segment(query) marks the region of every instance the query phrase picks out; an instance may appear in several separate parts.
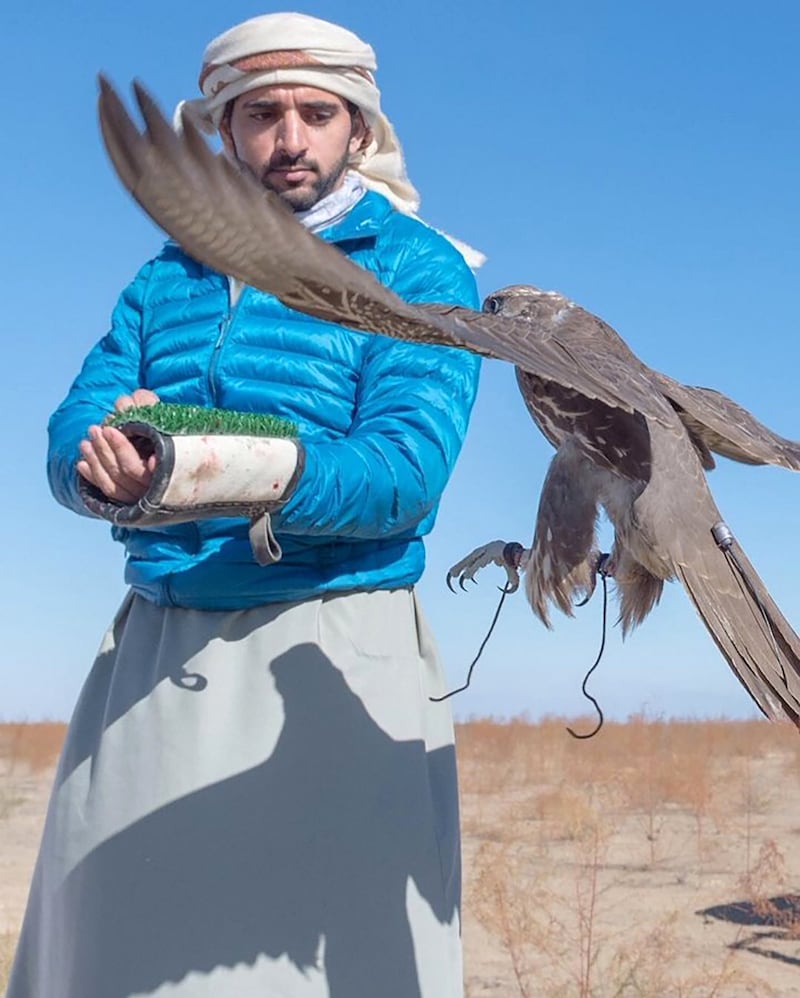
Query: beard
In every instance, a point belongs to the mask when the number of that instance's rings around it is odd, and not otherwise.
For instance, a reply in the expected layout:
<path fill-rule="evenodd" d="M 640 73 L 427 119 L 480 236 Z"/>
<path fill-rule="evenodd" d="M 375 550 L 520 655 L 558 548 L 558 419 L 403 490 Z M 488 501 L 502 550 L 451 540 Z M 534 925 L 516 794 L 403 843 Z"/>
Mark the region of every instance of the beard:
<path fill-rule="evenodd" d="M 275 193 L 295 212 L 307 211 L 338 187 L 348 166 L 349 152 L 346 150 L 338 161 L 326 172 L 321 171 L 318 162 L 302 157 L 291 157 L 283 153 L 276 153 L 262 169 L 259 181 L 266 189 Z M 288 168 L 308 170 L 310 174 L 303 180 L 294 184 L 285 181 L 277 183 L 269 177 L 273 171 Z"/>

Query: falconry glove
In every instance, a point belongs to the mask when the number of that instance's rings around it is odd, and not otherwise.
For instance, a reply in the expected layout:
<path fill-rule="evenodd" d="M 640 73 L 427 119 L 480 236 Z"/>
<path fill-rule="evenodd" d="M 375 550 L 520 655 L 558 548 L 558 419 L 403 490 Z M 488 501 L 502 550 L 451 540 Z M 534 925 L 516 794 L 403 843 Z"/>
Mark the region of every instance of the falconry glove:
<path fill-rule="evenodd" d="M 272 531 L 270 514 L 285 505 L 295 489 L 304 467 L 304 449 L 299 439 L 283 436 L 232 435 L 204 432 L 170 433 L 143 420 L 116 421 L 116 428 L 128 437 L 144 459 L 155 454 L 156 466 L 147 492 L 135 503 L 125 504 L 109 499 L 95 486 L 79 475 L 79 490 L 86 506 L 90 511 L 121 527 L 146 528 L 216 517 L 245 517 L 251 521 L 249 536 L 255 559 L 261 566 L 280 561 L 282 551 Z"/>

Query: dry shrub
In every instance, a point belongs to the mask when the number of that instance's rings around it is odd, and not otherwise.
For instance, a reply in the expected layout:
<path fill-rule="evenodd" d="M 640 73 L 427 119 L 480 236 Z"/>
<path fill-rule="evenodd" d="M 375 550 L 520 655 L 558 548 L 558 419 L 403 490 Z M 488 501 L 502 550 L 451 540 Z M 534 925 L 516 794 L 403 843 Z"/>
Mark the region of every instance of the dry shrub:
<path fill-rule="evenodd" d="M 800 739 L 785 726 L 758 720 L 748 721 L 659 719 L 640 713 L 629 717 L 626 722 L 607 721 L 597 736 L 588 740 L 575 740 L 566 732 L 567 726 L 579 732 L 590 731 L 596 720 L 588 716 L 571 719 L 548 716 L 535 723 L 523 717 L 505 721 L 488 718 L 471 720 L 456 727 L 460 763 L 465 769 L 486 768 L 504 775 L 504 782 L 515 784 L 552 782 L 554 777 L 582 785 L 614 782 L 647 763 L 651 771 L 673 784 L 663 792 L 666 799 L 688 797 L 689 792 L 681 789 L 697 771 L 698 765 L 740 757 L 758 758 L 770 752 L 796 751 L 800 760 Z"/>
<path fill-rule="evenodd" d="M 525 802 L 514 799 L 508 795 L 495 798 L 484 795 L 474 795 L 469 805 L 462 809 L 462 836 L 472 838 L 479 842 L 502 843 L 512 843 L 521 839 L 529 839 L 529 823 L 526 813 Z M 541 842 L 531 840 L 529 844 L 541 850 Z"/>
<path fill-rule="evenodd" d="M 711 846 L 705 840 L 710 824 L 718 831 L 723 817 L 741 804 L 724 798 L 734 792 L 731 765 L 782 751 L 794 753 L 800 741 L 787 727 L 758 720 L 745 721 L 660 719 L 639 712 L 624 723 L 607 721 L 597 736 L 587 741 L 570 738 L 566 727 L 582 732 L 594 726 L 592 717 L 571 720 L 549 716 L 534 724 L 523 718 L 498 722 L 491 719 L 474 720 L 458 726 L 457 741 L 463 793 L 498 796 L 518 791 L 527 797 L 528 817 L 547 820 L 546 810 L 556 808 L 566 812 L 579 810 L 581 789 L 590 790 L 592 802 L 599 797 L 607 804 L 637 815 L 648 845 L 648 863 L 652 866 L 659 860 L 658 841 L 668 814 L 676 808 L 693 817 L 697 855 L 702 861 Z"/>
<path fill-rule="evenodd" d="M 674 927 L 675 919 L 674 913 L 664 919 L 652 929 L 633 941 L 623 943 L 612 959 L 609 977 L 616 982 L 614 996 L 635 996 L 639 998 L 661 998 L 669 993 L 673 965 L 680 956 L 680 947 Z"/>
<path fill-rule="evenodd" d="M 683 907 L 673 915 L 654 910 L 652 919 L 634 921 L 620 934 L 620 907 L 639 897 L 641 871 L 630 851 L 630 833 L 641 827 L 649 843 L 650 865 L 664 860 L 663 884 L 683 884 L 693 833 L 701 861 L 714 849 L 716 877 L 732 854 L 736 872 L 761 841 L 753 816 L 770 813 L 775 772 L 787 754 L 800 762 L 795 731 L 763 721 L 669 720 L 638 714 L 625 723 L 607 722 L 595 739 L 574 741 L 564 729 L 589 730 L 594 718 L 573 720 L 549 717 L 538 723 L 474 721 L 459 726 L 457 736 L 467 834 L 476 813 L 480 815 L 477 853 L 472 857 L 465 910 L 496 938 L 511 964 L 514 984 L 503 994 L 555 998 L 719 998 L 731 994 L 773 994 L 766 982 L 746 977 L 737 957 L 744 945 L 738 940 L 698 958 Z M 780 913 L 764 906 L 780 907 L 786 921 L 786 900 L 771 895 L 781 885 L 779 857 L 764 844 L 755 864 L 747 859 L 750 892 L 774 925 Z M 783 939 L 800 931 L 792 922 L 781 929 Z"/>
<path fill-rule="evenodd" d="M 500 940 L 512 966 L 515 983 L 522 998 L 527 998 L 537 993 L 538 943 L 541 933 L 538 910 L 544 893 L 541 888 L 520 890 L 519 852 L 508 844 L 500 845 L 487 843 L 481 846 L 475 861 L 475 871 L 469 898 L 470 910 L 483 926 Z"/>
<path fill-rule="evenodd" d="M 715 758 L 730 757 L 730 745 L 722 745 L 724 726 L 717 722 L 698 722 L 650 720 L 640 714 L 630 719 L 626 733 L 628 766 L 621 775 L 628 806 L 648 816 L 648 829 L 652 835 L 655 815 L 665 804 L 674 804 L 685 809 L 696 818 L 699 839 L 703 819 L 710 811 L 712 796 L 712 766 Z"/>
<path fill-rule="evenodd" d="M 45 722 L 33 723 L 17 722 L 15 723 L 0 723 L 0 762 L 6 774 L 10 775 L 23 769 L 33 773 L 44 771 L 54 765 L 60 752 L 66 732 L 66 725 L 61 722 Z"/>
<path fill-rule="evenodd" d="M 556 841 L 576 841 L 583 840 L 595 833 L 600 824 L 600 818 L 586 794 L 562 784 L 558 787 L 547 789 L 534 796 L 530 803 L 529 816 L 546 824 L 549 838 Z"/>
<path fill-rule="evenodd" d="M 593 833 L 574 845 L 573 879 L 568 889 L 553 889 L 551 875 L 543 874 L 533 887 L 526 875 L 530 861 L 522 844 L 483 845 L 476 856 L 472 888 L 467 899 L 470 913 L 500 942 L 510 964 L 517 994 L 523 998 L 715 998 L 744 993 L 774 998 L 775 992 L 761 979 L 748 976 L 738 964 L 736 945 L 716 956 L 710 954 L 699 969 L 687 970 L 675 912 L 662 916 L 654 926 L 641 930 L 634 926 L 622 935 L 612 927 L 610 891 L 616 884 L 603 862 L 608 839 L 599 824 Z"/>
<path fill-rule="evenodd" d="M 782 929 L 788 938 L 796 939 L 800 937 L 800 896 L 785 894 L 788 880 L 784 854 L 773 839 L 768 839 L 761 844 L 758 857 L 753 865 L 742 878 L 740 882 L 754 913 L 768 925 Z"/>
<path fill-rule="evenodd" d="M 456 727 L 456 738 L 462 787 L 466 793 L 495 793 L 514 788 L 523 788 L 547 779 L 548 774 L 562 770 L 563 725 L 556 726 L 546 721 L 535 724 L 523 716 L 509 720 L 475 719 Z"/>
<path fill-rule="evenodd" d="M 736 955 L 726 953 L 719 967 L 705 967 L 701 975 L 675 976 L 681 964 L 681 947 L 674 928 L 675 914 L 664 917 L 656 926 L 642 933 L 630 932 L 621 937 L 608 926 L 611 909 L 608 894 L 615 881 L 603 862 L 610 832 L 597 820 L 591 832 L 573 844 L 573 878 L 569 889 L 556 892 L 544 878 L 532 889 L 525 879 L 526 854 L 520 846 L 484 847 L 479 851 L 469 906 L 484 927 L 500 940 L 511 964 L 515 983 L 522 998 L 669 998 L 711 998 L 725 993 L 719 988 L 742 980 L 732 964 Z"/>
<path fill-rule="evenodd" d="M 776 993 L 760 978 L 756 979 L 746 973 L 737 965 L 735 948 L 731 948 L 716 964 L 707 961 L 700 970 L 688 973 L 682 967 L 681 943 L 675 928 L 676 913 L 672 913 L 650 930 L 635 937 L 632 942 L 623 945 L 614 956 L 608 974 L 608 980 L 613 983 L 606 993 L 614 998 L 723 998 L 734 989 L 736 994 L 746 993 L 764 998 L 776 998 Z"/>
<path fill-rule="evenodd" d="M 485 794 L 501 789 L 506 785 L 510 771 L 509 754 L 517 749 L 513 737 L 509 735 L 509 725 L 489 719 L 482 719 L 457 727 L 457 744 L 462 792 Z"/>
<path fill-rule="evenodd" d="M 603 863 L 610 832 L 598 813 L 587 816 L 580 835 L 571 841 L 571 861 L 574 874 L 571 891 L 565 896 L 549 887 L 544 876 L 532 887 L 529 880 L 530 850 L 524 840 L 501 845 L 486 843 L 478 850 L 468 899 L 469 909 L 487 930 L 499 939 L 510 961 L 517 989 L 522 998 L 545 995 L 589 997 L 594 994 L 595 978 L 600 952 L 609 937 L 601 931 L 601 898 L 608 885 Z M 552 797 L 548 806 L 555 800 L 557 810 L 562 807 L 562 798 Z"/>

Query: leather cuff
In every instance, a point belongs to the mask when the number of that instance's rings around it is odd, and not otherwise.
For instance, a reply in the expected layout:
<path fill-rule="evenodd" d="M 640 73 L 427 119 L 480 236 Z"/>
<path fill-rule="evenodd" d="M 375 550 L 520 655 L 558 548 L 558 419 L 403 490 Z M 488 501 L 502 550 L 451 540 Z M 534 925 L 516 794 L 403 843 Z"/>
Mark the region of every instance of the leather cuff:
<path fill-rule="evenodd" d="M 304 448 L 297 438 L 200 434 L 174 435 L 163 432 L 146 423 L 132 421 L 118 426 L 143 455 L 156 454 L 156 468 L 146 494 L 134 504 L 124 504 L 110 500 L 92 484 L 78 475 L 79 490 L 87 509 L 99 516 L 122 527 L 143 528 L 215 517 L 245 517 L 251 520 L 250 539 L 256 560 L 263 565 L 278 562 L 282 553 L 271 529 L 269 514 L 284 505 L 294 492 L 304 467 Z"/>

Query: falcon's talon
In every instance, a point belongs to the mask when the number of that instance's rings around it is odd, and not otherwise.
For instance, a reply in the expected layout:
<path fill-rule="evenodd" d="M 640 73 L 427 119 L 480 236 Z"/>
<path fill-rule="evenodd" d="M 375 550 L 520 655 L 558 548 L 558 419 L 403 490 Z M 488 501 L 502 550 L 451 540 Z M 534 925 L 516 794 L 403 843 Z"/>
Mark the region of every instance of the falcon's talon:
<path fill-rule="evenodd" d="M 615 567 L 611 562 L 612 557 L 610 552 L 600 552 L 597 557 L 595 571 L 605 578 L 609 577 L 613 577 Z"/>
<path fill-rule="evenodd" d="M 598 575 L 603 578 L 613 577 L 616 566 L 612 559 L 612 554 L 595 550 L 587 559 L 589 567 L 589 578 L 584 597 L 573 604 L 577 609 L 586 606 L 594 594 L 596 587 Z"/>
<path fill-rule="evenodd" d="M 476 576 L 479 570 L 490 564 L 495 564 L 505 569 L 507 577 L 506 585 L 500 590 L 507 593 L 516 592 L 520 584 L 519 567 L 527 553 L 525 548 L 517 542 L 507 542 L 497 540 L 477 548 L 449 569 L 446 579 L 449 588 L 455 592 L 450 580 L 456 579 L 461 590 L 466 591 L 466 582 L 478 583 Z"/>

